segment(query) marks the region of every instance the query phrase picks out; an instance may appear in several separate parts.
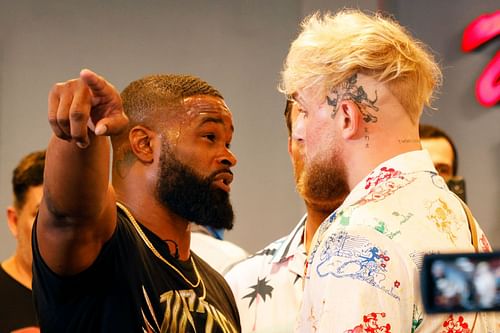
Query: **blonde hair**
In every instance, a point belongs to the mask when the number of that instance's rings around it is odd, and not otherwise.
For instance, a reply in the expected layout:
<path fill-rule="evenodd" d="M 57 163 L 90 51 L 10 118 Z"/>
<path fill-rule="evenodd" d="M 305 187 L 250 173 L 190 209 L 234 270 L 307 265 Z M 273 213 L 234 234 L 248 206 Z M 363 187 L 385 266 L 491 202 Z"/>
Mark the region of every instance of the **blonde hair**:
<path fill-rule="evenodd" d="M 399 101 L 414 123 L 420 116 L 424 105 L 431 106 L 434 89 L 440 85 L 443 76 L 430 51 L 423 43 L 414 38 L 401 26 L 396 22 L 379 14 L 368 15 L 358 10 L 344 9 L 335 14 L 327 13 L 322 16 L 317 13 L 305 19 L 301 25 L 302 31 L 292 44 L 285 62 L 280 90 L 289 96 L 301 89 L 314 88 L 317 97 L 324 98 L 331 90 L 357 73 L 365 74 L 380 82 L 386 83 L 388 88 Z"/>

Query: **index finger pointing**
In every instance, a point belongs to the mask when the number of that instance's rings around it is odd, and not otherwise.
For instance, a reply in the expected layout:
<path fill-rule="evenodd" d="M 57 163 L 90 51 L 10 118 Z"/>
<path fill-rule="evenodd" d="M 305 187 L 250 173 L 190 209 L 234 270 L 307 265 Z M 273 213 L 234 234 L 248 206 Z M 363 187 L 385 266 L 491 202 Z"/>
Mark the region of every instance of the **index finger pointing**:
<path fill-rule="evenodd" d="M 105 79 L 94 72 L 88 69 L 83 69 L 80 73 L 80 77 L 87 85 L 91 90 L 94 97 L 99 98 L 105 97 L 109 96 L 114 93 L 114 87 L 109 83 Z"/>

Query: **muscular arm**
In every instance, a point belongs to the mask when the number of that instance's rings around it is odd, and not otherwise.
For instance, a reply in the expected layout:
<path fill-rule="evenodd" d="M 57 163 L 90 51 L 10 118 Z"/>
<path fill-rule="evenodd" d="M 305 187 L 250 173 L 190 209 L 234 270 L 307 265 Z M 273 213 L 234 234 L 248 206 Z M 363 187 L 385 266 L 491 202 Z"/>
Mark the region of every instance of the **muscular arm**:
<path fill-rule="evenodd" d="M 90 266 L 98 255 L 103 245 L 111 236 L 116 225 L 116 212 L 114 192 L 109 183 L 109 145 L 107 135 L 112 135 L 126 127 L 126 118 L 123 114 L 119 95 L 115 88 L 92 72 L 84 71 L 79 79 L 54 86 L 49 95 L 49 122 L 54 133 L 47 150 L 44 180 L 44 193 L 39 213 L 36 232 L 40 252 L 44 260 L 53 271 L 62 275 L 69 275 L 78 273 Z M 87 126 L 89 118 L 96 124 L 95 134 Z"/>

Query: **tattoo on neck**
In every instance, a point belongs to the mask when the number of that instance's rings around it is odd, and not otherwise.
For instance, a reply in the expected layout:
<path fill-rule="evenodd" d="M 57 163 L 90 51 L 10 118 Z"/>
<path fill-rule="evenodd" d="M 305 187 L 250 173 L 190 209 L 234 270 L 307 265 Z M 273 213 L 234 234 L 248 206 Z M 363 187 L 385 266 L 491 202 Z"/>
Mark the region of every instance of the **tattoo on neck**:
<path fill-rule="evenodd" d="M 369 143 L 370 139 L 368 131 L 368 129 L 366 126 L 364 129 L 364 136 L 365 144 L 365 148 L 369 148 Z"/>
<path fill-rule="evenodd" d="M 398 139 L 398 143 L 402 144 L 413 143 L 418 143 L 419 141 L 419 139 L 413 139 L 407 138 L 405 139 Z"/>
<path fill-rule="evenodd" d="M 357 85 L 357 73 L 348 78 L 348 79 L 332 89 L 330 94 L 326 96 L 327 102 L 332 108 L 331 118 L 334 118 L 337 113 L 342 100 L 353 100 L 359 107 L 363 116 L 363 120 L 367 123 L 372 122 L 377 122 L 378 118 L 371 111 L 379 112 L 379 108 L 375 104 L 378 99 L 377 92 L 375 89 L 375 99 L 370 100 L 362 85 Z"/>

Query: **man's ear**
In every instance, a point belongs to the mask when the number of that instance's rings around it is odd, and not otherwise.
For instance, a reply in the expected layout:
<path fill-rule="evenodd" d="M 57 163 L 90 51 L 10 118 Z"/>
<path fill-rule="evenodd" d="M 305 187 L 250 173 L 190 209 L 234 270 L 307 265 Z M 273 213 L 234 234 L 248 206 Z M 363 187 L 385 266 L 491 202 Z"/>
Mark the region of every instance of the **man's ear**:
<path fill-rule="evenodd" d="M 155 142 L 155 138 L 157 134 L 153 131 L 143 126 L 139 125 L 132 128 L 129 132 L 129 138 L 130 146 L 132 151 L 139 161 L 146 163 L 152 163 L 154 159 Z"/>
<path fill-rule="evenodd" d="M 342 137 L 346 140 L 350 140 L 359 138 L 361 134 L 362 122 L 363 122 L 358 104 L 350 100 L 343 100 L 340 104 L 339 114 L 341 112 L 342 120 L 341 129 L 342 133 Z"/>
<path fill-rule="evenodd" d="M 13 236 L 17 239 L 18 231 L 18 218 L 16 209 L 12 206 L 9 206 L 6 211 L 7 213 L 8 226 Z"/>

